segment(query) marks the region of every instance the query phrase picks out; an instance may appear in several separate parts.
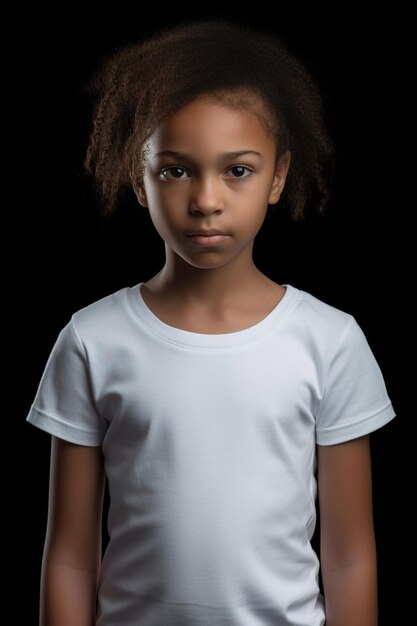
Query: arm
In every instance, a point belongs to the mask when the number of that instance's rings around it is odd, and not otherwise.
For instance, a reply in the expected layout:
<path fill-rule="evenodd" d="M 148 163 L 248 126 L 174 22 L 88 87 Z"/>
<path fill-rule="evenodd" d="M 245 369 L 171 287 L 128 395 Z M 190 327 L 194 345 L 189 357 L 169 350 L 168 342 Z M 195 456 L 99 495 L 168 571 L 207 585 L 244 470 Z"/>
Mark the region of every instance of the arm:
<path fill-rule="evenodd" d="M 372 510 L 371 468 L 368 437 L 362 437 L 342 444 L 327 446 L 318 446 L 318 475 L 321 535 L 321 563 L 327 619 L 326 626 L 377 626 L 376 555 Z"/>
<path fill-rule="evenodd" d="M 40 626 L 93 626 L 95 622 L 96 591 L 101 553 L 101 521 L 104 485 L 104 475 L 101 448 L 75 445 L 53 437 L 52 444 L 48 523 L 42 569 Z"/>

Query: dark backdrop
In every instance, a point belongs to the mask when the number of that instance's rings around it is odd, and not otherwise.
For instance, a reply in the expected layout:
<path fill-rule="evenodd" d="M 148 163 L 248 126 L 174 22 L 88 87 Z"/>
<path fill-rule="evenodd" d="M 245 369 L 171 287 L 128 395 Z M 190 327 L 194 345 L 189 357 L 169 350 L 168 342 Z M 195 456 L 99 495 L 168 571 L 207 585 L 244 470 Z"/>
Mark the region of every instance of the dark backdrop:
<path fill-rule="evenodd" d="M 389 31 L 395 28 L 388 14 L 368 17 L 339 6 L 335 13 L 316 8 L 308 12 L 278 8 L 278 17 L 238 7 L 187 11 L 180 6 L 149 8 L 150 19 L 118 4 L 93 18 L 70 11 L 59 16 L 36 14 L 38 26 L 24 39 L 28 48 L 28 64 L 24 67 L 22 127 L 27 129 L 18 198 L 22 198 L 19 213 L 23 264 L 16 271 L 22 305 L 29 314 L 19 332 L 24 353 L 24 385 L 18 395 L 18 419 L 25 442 L 24 480 L 20 491 L 32 497 L 23 501 L 26 529 L 23 545 L 26 624 L 37 624 L 38 581 L 46 517 L 49 456 L 49 436 L 24 423 L 49 353 L 59 331 L 67 322 L 72 312 L 124 286 L 146 280 L 161 267 L 164 249 L 153 231 L 145 211 L 128 198 L 125 205 L 111 221 L 100 219 L 90 184 L 83 176 L 82 165 L 90 122 L 90 104 L 82 89 L 102 56 L 116 46 L 132 41 L 157 28 L 187 18 L 223 16 L 276 33 L 305 64 L 321 86 L 325 99 L 328 122 L 335 142 L 337 159 L 333 195 L 327 216 L 319 220 L 312 218 L 305 224 L 292 224 L 279 215 L 268 221 L 258 237 L 256 256 L 259 266 L 275 280 L 304 289 L 333 305 L 353 314 L 361 325 L 383 371 L 388 390 L 400 418 L 372 436 L 376 530 L 378 543 L 381 626 L 403 622 L 392 618 L 402 600 L 403 577 L 399 554 L 405 553 L 404 524 L 407 518 L 402 489 L 406 424 L 398 330 L 398 296 L 402 257 L 393 251 L 400 243 L 399 197 L 392 178 L 394 140 L 390 123 L 398 89 Z"/>

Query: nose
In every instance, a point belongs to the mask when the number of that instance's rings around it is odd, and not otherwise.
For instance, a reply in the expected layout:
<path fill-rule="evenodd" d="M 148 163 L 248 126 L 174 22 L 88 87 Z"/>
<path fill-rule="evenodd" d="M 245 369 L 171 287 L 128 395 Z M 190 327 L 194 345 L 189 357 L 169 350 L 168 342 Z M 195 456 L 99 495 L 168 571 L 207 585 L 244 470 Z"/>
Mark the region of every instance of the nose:
<path fill-rule="evenodd" d="M 192 195 L 190 201 L 190 213 L 194 215 L 209 215 L 217 213 L 221 213 L 224 209 L 224 203 L 221 191 L 221 182 L 216 180 L 214 176 L 206 176 L 198 179 L 194 179 L 194 183 L 192 191 Z"/>

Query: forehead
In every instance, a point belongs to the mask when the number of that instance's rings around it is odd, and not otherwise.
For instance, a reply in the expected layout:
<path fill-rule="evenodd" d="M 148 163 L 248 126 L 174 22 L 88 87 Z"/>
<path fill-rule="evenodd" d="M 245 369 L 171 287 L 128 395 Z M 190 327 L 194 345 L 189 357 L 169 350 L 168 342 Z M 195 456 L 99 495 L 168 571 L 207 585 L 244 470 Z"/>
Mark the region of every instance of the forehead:
<path fill-rule="evenodd" d="M 158 127 L 150 137 L 147 144 L 151 154 L 163 150 L 175 150 L 179 152 L 202 151 L 207 153 L 243 150 L 254 150 L 262 152 L 275 150 L 275 140 L 267 125 L 265 106 L 252 95 L 251 99 L 202 96 L 188 104 L 173 114 Z"/>

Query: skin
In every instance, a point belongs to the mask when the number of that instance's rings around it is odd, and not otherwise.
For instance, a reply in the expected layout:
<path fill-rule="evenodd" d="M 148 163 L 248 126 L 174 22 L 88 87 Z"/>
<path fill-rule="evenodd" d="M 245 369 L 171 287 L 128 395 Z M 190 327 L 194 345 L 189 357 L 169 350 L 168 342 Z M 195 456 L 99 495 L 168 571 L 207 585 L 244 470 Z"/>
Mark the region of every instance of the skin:
<path fill-rule="evenodd" d="M 327 619 L 326 626 L 377 626 L 376 552 L 373 523 L 372 506 L 371 465 L 368 436 L 332 446 L 318 446 L 318 484 L 320 513 L 321 563 Z"/>
<path fill-rule="evenodd" d="M 264 318 L 279 302 L 286 290 L 262 274 L 253 263 L 253 241 L 264 220 L 268 204 L 277 203 L 283 190 L 290 161 L 288 152 L 277 159 L 276 143 L 264 122 L 266 114 L 261 103 L 254 100 L 249 111 L 235 109 L 206 96 L 194 101 L 176 113 L 149 137 L 145 175 L 136 190 L 141 204 L 148 209 L 156 229 L 165 242 L 166 262 L 162 270 L 142 287 L 142 295 L 149 308 L 164 322 L 178 328 L 201 333 L 227 333 L 247 328 Z M 47 537 L 43 564 L 41 626 L 93 626 L 100 553 L 100 532 L 104 477 L 101 450 L 69 444 L 53 438 L 51 470 L 51 491 Z M 371 501 L 371 469 L 368 437 L 333 446 L 318 446 L 318 478 L 321 527 L 321 561 L 327 616 L 326 626 L 377 626 L 376 563 Z M 201 236 L 201 231 L 220 230 L 224 235 L 211 238 Z"/>
<path fill-rule="evenodd" d="M 101 449 L 96 447 L 87 447 L 75 445 L 52 437 L 51 468 L 48 523 L 42 568 L 40 622 L 41 626 L 93 626 L 95 622 L 95 602 L 100 559 L 101 533 L 101 521 L 104 485 L 104 475 Z"/>
<path fill-rule="evenodd" d="M 281 195 L 290 161 L 288 152 L 276 163 L 276 144 L 257 115 L 229 108 L 215 101 L 202 98 L 181 109 L 150 137 L 147 147 L 148 154 L 144 179 L 137 192 L 140 203 L 148 208 L 153 224 L 165 243 L 166 263 L 161 272 L 145 284 L 142 294 L 149 307 L 165 322 L 176 327 L 204 333 L 232 332 L 255 324 L 272 310 L 284 293 L 284 289 L 267 278 L 254 265 L 252 256 L 254 239 L 264 221 L 268 204 L 275 204 Z M 227 234 L 224 240 L 208 245 L 198 245 L 189 234 L 208 229 L 217 229 Z M 240 156 L 225 156 L 241 152 Z"/>

